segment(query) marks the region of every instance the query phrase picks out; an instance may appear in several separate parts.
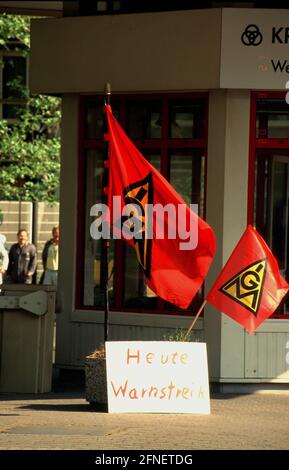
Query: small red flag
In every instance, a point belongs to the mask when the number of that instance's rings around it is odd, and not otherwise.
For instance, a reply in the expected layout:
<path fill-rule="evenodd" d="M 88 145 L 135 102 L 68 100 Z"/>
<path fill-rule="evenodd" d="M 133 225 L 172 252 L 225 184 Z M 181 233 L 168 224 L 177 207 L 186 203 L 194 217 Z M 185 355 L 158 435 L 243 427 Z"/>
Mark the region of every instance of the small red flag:
<path fill-rule="evenodd" d="M 239 323 L 250 333 L 254 332 L 258 326 L 274 312 L 289 289 L 289 285 L 280 274 L 277 262 L 268 246 L 256 229 L 249 225 L 239 241 L 233 252 L 207 296 L 207 301 Z"/>
<path fill-rule="evenodd" d="M 111 211 L 113 196 L 121 196 L 121 207 L 133 203 L 139 207 L 141 214 L 140 218 L 142 237 L 126 241 L 135 248 L 138 260 L 142 267 L 149 287 L 162 298 L 184 309 L 188 307 L 201 286 L 212 261 L 215 251 L 215 238 L 211 227 L 194 213 L 175 190 L 155 168 L 145 159 L 132 143 L 114 117 L 110 106 L 105 105 L 108 122 L 109 150 L 109 187 L 108 202 Z M 153 236 L 149 237 L 147 234 L 149 230 L 146 225 L 148 206 L 158 204 L 164 206 L 171 204 L 171 209 L 177 209 L 179 204 L 183 205 L 183 210 L 177 221 L 176 237 L 169 237 L 168 230 L 173 228 L 171 221 L 167 213 L 163 219 L 163 238 L 156 237 L 156 230 L 160 228 L 160 220 L 156 214 L 153 215 Z M 198 239 L 195 249 L 180 249 L 181 244 L 186 241 L 182 235 L 190 226 L 192 220 L 197 228 L 196 232 Z M 122 222 L 127 218 L 122 217 Z M 113 224 L 116 219 L 112 219 Z"/>

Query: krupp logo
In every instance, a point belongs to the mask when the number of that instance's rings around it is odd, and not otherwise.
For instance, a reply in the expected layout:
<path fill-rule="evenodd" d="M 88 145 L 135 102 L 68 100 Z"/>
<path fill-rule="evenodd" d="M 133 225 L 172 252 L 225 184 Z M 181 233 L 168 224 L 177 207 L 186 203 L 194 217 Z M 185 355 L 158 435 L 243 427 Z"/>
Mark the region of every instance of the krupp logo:
<path fill-rule="evenodd" d="M 258 27 L 254 24 L 249 24 L 246 28 L 241 37 L 242 43 L 247 46 L 256 46 L 260 45 L 263 39 L 263 36 L 260 31 Z"/>

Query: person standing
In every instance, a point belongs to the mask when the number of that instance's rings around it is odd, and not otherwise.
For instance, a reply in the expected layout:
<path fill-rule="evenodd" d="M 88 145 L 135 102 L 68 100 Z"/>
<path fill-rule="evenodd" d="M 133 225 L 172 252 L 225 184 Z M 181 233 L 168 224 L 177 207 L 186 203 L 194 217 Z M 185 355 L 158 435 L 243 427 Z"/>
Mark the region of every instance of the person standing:
<path fill-rule="evenodd" d="M 18 242 L 12 245 L 9 252 L 9 262 L 7 272 L 8 277 L 12 283 L 31 284 L 32 282 L 32 277 L 36 271 L 37 265 L 37 258 L 36 247 L 32 244 L 28 243 L 27 238 L 27 233 L 26 229 L 20 229 L 17 234 Z"/>
<path fill-rule="evenodd" d="M 0 232 L 0 289 L 3 282 L 3 275 L 6 271 L 7 270 L 9 261 L 8 252 L 6 248 L 6 237 L 2 234 Z"/>
<path fill-rule="evenodd" d="M 47 241 L 44 247 L 42 254 L 42 259 L 44 271 L 43 284 L 57 286 L 58 269 L 59 253 L 59 226 L 57 225 L 53 227 L 52 232 L 53 238 Z"/>

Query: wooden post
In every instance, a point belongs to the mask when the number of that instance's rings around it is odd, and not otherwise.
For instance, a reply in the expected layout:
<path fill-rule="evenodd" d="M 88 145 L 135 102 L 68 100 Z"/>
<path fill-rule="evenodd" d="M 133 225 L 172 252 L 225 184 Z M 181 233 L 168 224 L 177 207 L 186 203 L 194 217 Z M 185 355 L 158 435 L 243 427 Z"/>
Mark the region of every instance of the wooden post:
<path fill-rule="evenodd" d="M 199 309 L 191 324 L 186 333 L 184 337 L 183 336 L 183 341 L 187 341 L 186 340 L 193 328 L 198 319 L 204 308 L 207 302 L 207 300 L 205 299 Z"/>

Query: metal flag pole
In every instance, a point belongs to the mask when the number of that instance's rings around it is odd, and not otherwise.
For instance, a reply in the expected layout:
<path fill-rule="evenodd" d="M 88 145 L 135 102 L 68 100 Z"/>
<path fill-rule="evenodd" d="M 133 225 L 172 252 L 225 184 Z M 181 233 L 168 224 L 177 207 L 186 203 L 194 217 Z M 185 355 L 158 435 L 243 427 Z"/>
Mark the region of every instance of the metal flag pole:
<path fill-rule="evenodd" d="M 104 287 L 104 342 L 108 341 L 109 335 L 109 274 L 108 270 L 109 264 L 108 260 L 109 252 L 109 240 L 103 239 L 102 242 L 102 280 Z M 108 200 L 108 196 L 109 170 L 109 165 L 105 164 L 109 162 L 109 142 L 106 140 L 103 165 L 102 193 L 102 198 L 103 204 L 107 204 Z M 108 105 L 110 104 L 111 87 L 110 83 L 105 83 L 105 104 Z"/>

